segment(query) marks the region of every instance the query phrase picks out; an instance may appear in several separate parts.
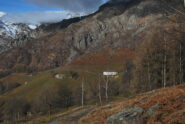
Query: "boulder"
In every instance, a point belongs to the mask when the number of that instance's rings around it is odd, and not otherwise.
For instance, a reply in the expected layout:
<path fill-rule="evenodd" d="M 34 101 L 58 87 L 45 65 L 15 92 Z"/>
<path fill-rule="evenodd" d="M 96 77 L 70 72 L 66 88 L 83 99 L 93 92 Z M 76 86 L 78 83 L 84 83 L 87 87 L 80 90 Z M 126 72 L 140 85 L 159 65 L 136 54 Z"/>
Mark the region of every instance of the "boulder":
<path fill-rule="evenodd" d="M 113 115 L 107 119 L 106 124 L 142 124 L 143 122 L 143 118 L 142 120 L 141 116 L 144 112 L 144 109 L 143 109 L 139 107 L 131 107 L 133 108 L 129 108 L 125 109 L 118 113 Z"/>
<path fill-rule="evenodd" d="M 159 108 L 159 106 L 160 105 L 156 104 L 154 105 L 147 110 L 146 112 L 148 116 L 152 116 L 155 112 L 155 110 Z"/>

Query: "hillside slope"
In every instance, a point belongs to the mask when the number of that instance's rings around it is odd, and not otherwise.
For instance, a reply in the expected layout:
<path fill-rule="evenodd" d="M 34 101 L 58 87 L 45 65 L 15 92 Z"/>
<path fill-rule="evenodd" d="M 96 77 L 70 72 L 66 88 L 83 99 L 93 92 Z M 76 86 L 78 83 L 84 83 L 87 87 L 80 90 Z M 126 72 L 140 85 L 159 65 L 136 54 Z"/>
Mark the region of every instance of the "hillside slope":
<path fill-rule="evenodd" d="M 160 29 L 161 31 L 171 27 L 174 22 L 167 21 L 169 20 L 163 16 L 165 15 L 171 17 L 177 13 L 175 10 L 171 9 L 167 6 L 160 0 L 137 0 L 126 3 L 122 3 L 114 4 L 109 3 L 102 6 L 99 11 L 84 19 L 79 22 L 70 25 L 66 28 L 57 31 L 39 39 L 29 43 L 25 46 L 20 48 L 14 49 L 2 55 L 1 55 L 0 68 L 1 71 L 7 71 L 12 69 L 23 68 L 28 68 L 23 71 L 32 69 L 41 70 L 49 69 L 65 65 L 71 63 L 75 59 L 87 53 L 95 51 L 104 49 L 109 47 L 114 49 L 121 48 L 128 48 L 137 46 L 146 40 L 149 40 L 149 34 L 152 30 L 157 31 Z M 174 7 L 178 8 L 182 10 L 181 1 L 171 1 L 167 0 L 167 4 Z"/>
<path fill-rule="evenodd" d="M 71 124 L 75 123 L 78 124 L 132 124 L 184 124 L 185 122 L 185 85 L 181 85 L 160 89 L 154 90 L 149 92 L 137 95 L 127 98 L 120 98 L 111 102 L 106 103 L 101 106 L 96 106 L 74 107 L 64 112 L 60 112 L 53 114 L 50 118 L 47 116 L 40 116 L 29 121 L 17 121 L 21 124 L 41 124 L 39 123 L 48 124 L 66 124 L 64 123 Z"/>
<path fill-rule="evenodd" d="M 178 85 L 180 86 L 171 87 L 164 89 L 153 90 L 153 91 L 146 93 L 141 94 L 130 98 L 117 101 L 101 107 L 99 107 L 92 112 L 87 115 L 80 120 L 79 119 L 78 124 L 128 124 L 132 123 L 135 124 L 184 124 L 185 122 L 185 85 Z M 137 110 L 141 109 L 141 113 Z M 115 116 L 110 116 L 113 115 Z"/>

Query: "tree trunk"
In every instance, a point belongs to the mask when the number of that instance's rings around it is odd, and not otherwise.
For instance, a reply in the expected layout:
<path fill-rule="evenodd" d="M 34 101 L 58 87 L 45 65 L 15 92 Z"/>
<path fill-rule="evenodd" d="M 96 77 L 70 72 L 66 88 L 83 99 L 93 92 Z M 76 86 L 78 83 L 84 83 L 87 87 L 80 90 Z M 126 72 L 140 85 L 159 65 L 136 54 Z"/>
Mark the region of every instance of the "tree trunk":
<path fill-rule="evenodd" d="M 148 59 L 147 61 L 148 61 L 147 65 L 148 67 L 147 72 L 148 70 L 148 79 L 149 89 L 151 92 L 152 88 L 151 83 L 151 79 L 150 68 L 149 57 L 147 55 Z"/>
<path fill-rule="evenodd" d="M 18 111 L 17 117 L 18 121 L 20 119 L 20 115 Z"/>
<path fill-rule="evenodd" d="M 81 92 L 82 97 L 81 100 L 81 104 L 83 108 L 84 104 L 84 79 L 83 77 L 81 88 L 82 89 Z"/>
<path fill-rule="evenodd" d="M 163 82 L 164 86 L 165 89 L 166 86 L 166 54 L 164 60 L 165 60 L 164 63 L 164 84 Z"/>
<path fill-rule="evenodd" d="M 105 87 L 105 91 L 106 101 L 108 101 L 108 84 L 109 80 L 107 75 L 106 86 Z"/>
<path fill-rule="evenodd" d="M 183 76 L 182 63 L 182 44 L 180 42 L 180 71 L 179 69 L 180 73 L 180 84 L 184 83 L 183 82 Z M 184 1 L 185 1 L 185 0 L 184 0 Z"/>
<path fill-rule="evenodd" d="M 102 101 L 101 92 L 101 76 L 99 74 L 99 97 L 100 105 L 102 105 Z"/>
<path fill-rule="evenodd" d="M 164 78 L 163 82 L 164 81 L 163 83 L 165 89 L 166 86 L 166 72 L 167 64 L 166 66 L 167 58 L 166 52 L 167 50 L 167 43 L 165 42 L 167 42 L 165 38 L 165 35 L 164 38 L 165 44 L 164 57 L 164 70 L 163 71 L 164 75 L 163 73 Z"/>

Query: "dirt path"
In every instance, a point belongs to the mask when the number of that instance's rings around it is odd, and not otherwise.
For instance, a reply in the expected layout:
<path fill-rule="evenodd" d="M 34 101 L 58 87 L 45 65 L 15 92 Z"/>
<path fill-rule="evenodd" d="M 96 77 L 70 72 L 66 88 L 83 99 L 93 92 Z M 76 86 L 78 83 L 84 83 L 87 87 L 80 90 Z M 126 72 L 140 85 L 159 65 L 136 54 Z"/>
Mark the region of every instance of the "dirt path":
<path fill-rule="evenodd" d="M 51 121 L 49 124 L 76 124 L 76 123 L 79 119 L 87 114 L 93 110 L 93 107 L 89 107 L 87 108 L 83 108 L 70 112 L 60 116 L 57 118 Z"/>

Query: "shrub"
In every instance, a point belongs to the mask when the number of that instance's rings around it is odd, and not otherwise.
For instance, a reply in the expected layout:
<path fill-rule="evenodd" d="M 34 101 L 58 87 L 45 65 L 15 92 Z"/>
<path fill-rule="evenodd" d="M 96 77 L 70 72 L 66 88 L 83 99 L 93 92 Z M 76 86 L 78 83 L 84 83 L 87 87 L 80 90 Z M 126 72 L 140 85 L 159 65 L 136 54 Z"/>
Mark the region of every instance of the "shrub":
<path fill-rule="evenodd" d="M 73 79 L 78 79 L 79 78 L 79 74 L 77 72 L 71 71 L 70 70 L 70 74 Z"/>

